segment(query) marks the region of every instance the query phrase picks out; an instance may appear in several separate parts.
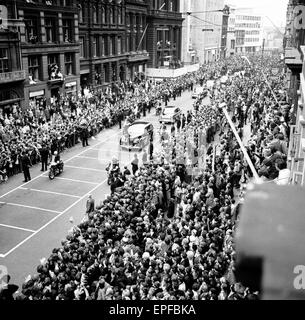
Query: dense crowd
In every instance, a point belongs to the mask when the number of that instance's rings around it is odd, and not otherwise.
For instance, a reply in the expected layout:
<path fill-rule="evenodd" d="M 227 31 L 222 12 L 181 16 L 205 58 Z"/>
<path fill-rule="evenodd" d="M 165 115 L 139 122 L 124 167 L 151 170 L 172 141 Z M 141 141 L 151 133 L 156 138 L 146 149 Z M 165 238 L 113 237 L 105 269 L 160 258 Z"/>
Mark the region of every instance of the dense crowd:
<path fill-rule="evenodd" d="M 95 135 L 105 128 L 116 125 L 128 117 L 135 119 L 149 111 L 160 101 L 168 102 L 170 98 L 180 97 L 183 91 L 192 87 L 196 80 L 195 73 L 179 77 L 176 81 L 171 80 L 155 83 L 151 81 L 132 82 L 128 81 L 119 83 L 106 91 L 100 90 L 87 90 L 76 97 L 59 97 L 48 104 L 46 99 L 31 102 L 27 110 L 22 110 L 16 105 L 8 112 L 2 110 L 0 117 L 0 178 L 7 178 L 22 171 L 21 157 L 25 151 L 34 165 L 41 161 L 41 150 L 44 146 L 49 150 L 50 156 L 56 151 L 59 153 L 90 137 Z"/>
<path fill-rule="evenodd" d="M 283 182 L 281 171 L 286 170 L 288 129 L 290 118 L 285 94 L 281 91 L 283 78 L 279 77 L 271 83 L 275 95 L 280 103 L 276 102 L 268 85 L 263 81 L 259 69 L 251 66 L 249 74 L 241 73 L 249 65 L 238 57 L 204 66 L 197 74 L 182 79 L 182 84 L 189 78 L 190 84 L 194 81 L 206 86 L 206 82 L 227 73 L 230 77 L 226 86 L 215 81 L 213 88 L 207 89 L 211 97 L 211 104 L 203 105 L 203 95 L 195 102 L 194 110 L 176 121 L 169 134 L 164 130 L 161 134 L 162 152 L 154 154 L 154 159 L 148 161 L 131 175 L 122 174 L 123 184 L 113 190 L 112 194 L 91 212 L 85 221 L 73 229 L 62 243 L 62 247 L 55 248 L 48 259 L 44 259 L 37 268 L 37 274 L 29 277 L 23 285 L 19 299 L 75 300 L 221 300 L 258 299 L 259 294 L 251 291 L 235 281 L 234 266 L 236 255 L 233 238 L 239 215 L 239 199 L 244 200 L 244 184 L 253 177 L 232 131 L 219 107 L 222 102 L 226 103 L 240 136 L 244 135 L 245 123 L 251 122 L 250 133 L 246 136 L 248 152 L 260 175 L 269 181 Z M 170 86 L 164 83 L 156 89 L 175 99 L 174 89 L 170 94 L 166 92 Z M 278 61 L 271 59 L 264 61 L 264 71 L 268 74 L 268 69 Z M 254 66 L 260 63 L 259 58 L 251 57 Z"/>

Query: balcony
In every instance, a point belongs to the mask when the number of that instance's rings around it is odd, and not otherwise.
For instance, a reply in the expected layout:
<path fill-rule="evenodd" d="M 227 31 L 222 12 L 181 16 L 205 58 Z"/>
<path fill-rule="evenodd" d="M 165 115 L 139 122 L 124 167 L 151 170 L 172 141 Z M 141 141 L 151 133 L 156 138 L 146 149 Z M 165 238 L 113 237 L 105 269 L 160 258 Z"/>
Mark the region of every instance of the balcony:
<path fill-rule="evenodd" d="M 129 55 L 129 62 L 133 62 L 140 61 L 148 60 L 149 58 L 149 54 L 145 51 L 140 51 L 136 52 L 130 52 Z"/>
<path fill-rule="evenodd" d="M 149 16 L 151 16 L 155 18 L 164 19 L 170 19 L 183 20 L 182 15 L 181 13 L 177 12 L 162 10 L 150 10 L 149 12 Z"/>
<path fill-rule="evenodd" d="M 0 73 L 0 84 L 8 83 L 12 82 L 23 81 L 26 79 L 25 71 L 23 70 L 19 70 L 21 71 L 15 71 L 3 73 Z"/>

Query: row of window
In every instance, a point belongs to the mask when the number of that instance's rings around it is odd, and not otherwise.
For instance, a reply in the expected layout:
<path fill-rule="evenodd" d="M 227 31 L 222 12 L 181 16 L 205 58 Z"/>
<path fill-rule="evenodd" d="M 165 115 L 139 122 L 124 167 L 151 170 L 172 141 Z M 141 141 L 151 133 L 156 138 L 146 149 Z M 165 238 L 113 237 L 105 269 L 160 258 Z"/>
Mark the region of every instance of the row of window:
<path fill-rule="evenodd" d="M 236 28 L 240 27 L 241 28 L 259 28 L 262 26 L 258 23 L 236 23 Z"/>
<path fill-rule="evenodd" d="M 120 25 L 124 24 L 124 12 L 123 8 L 113 6 L 104 6 L 100 8 L 98 5 L 99 0 L 97 3 L 92 9 L 92 20 L 93 24 L 116 24 Z M 89 19 L 86 19 L 86 12 L 85 7 L 81 6 L 81 4 L 79 4 L 79 21 L 80 23 L 84 23 Z"/>
<path fill-rule="evenodd" d="M 50 6 L 70 7 L 73 6 L 73 0 L 35 0 L 31 2 L 34 3 L 39 3 L 44 4 Z M 28 3 L 30 3 L 30 1 L 28 0 L 24 0 Z"/>
<path fill-rule="evenodd" d="M 41 21 L 39 17 L 33 16 L 26 16 L 25 21 L 25 25 L 26 41 L 34 44 L 42 41 L 41 34 Z M 46 41 L 50 43 L 59 42 L 59 33 L 60 29 L 59 26 L 58 17 L 54 16 L 46 16 L 45 18 L 44 25 L 46 33 Z M 63 17 L 62 22 L 62 30 L 63 38 L 64 42 L 74 42 L 74 21 L 72 17 Z"/>
<path fill-rule="evenodd" d="M 98 35 L 97 34 L 94 38 L 92 45 L 93 51 L 92 53 L 93 57 L 98 57 L 112 55 L 123 54 L 124 50 L 123 38 L 119 36 L 118 37 L 114 36 L 104 36 L 102 37 Z M 87 57 L 89 54 L 86 49 L 87 47 L 85 44 L 85 38 L 81 36 L 80 41 L 80 57 L 83 58 Z"/>
<path fill-rule="evenodd" d="M 59 54 L 52 54 L 48 55 L 48 73 L 50 81 L 52 78 L 52 70 L 54 70 L 54 66 L 57 66 L 57 71 L 59 71 L 59 69 L 61 73 L 66 75 L 70 75 L 74 74 L 74 53 L 65 53 L 64 56 L 64 70 L 61 70 Z M 42 56 L 40 55 L 34 55 L 28 57 L 28 73 L 31 81 L 35 81 L 43 80 L 42 60 Z"/>
<path fill-rule="evenodd" d="M 246 35 L 259 35 L 260 33 L 260 31 L 256 30 L 248 31 L 247 29 L 245 32 Z"/>
<path fill-rule="evenodd" d="M 154 0 L 153 5 L 153 9 L 156 10 L 161 10 L 175 12 L 179 12 L 179 1 L 175 0 Z"/>
<path fill-rule="evenodd" d="M 258 38 L 245 38 L 245 42 L 258 42 L 261 40 Z"/>
<path fill-rule="evenodd" d="M 244 20 L 257 21 L 261 21 L 261 16 L 251 16 L 237 15 L 236 18 L 238 20 Z"/>

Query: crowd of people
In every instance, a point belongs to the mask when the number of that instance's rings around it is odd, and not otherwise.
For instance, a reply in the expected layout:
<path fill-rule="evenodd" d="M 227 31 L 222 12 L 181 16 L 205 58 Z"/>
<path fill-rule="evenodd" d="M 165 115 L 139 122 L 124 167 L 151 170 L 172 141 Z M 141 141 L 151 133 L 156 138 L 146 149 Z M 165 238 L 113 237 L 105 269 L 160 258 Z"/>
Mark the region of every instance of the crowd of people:
<path fill-rule="evenodd" d="M 113 188 L 111 195 L 93 209 L 88 211 L 87 219 L 72 230 L 62 242 L 62 247 L 54 249 L 49 258 L 41 261 L 34 276 L 28 276 L 17 299 L 41 300 L 222 300 L 259 299 L 259 294 L 236 282 L 234 274 L 236 254 L 234 246 L 234 234 L 239 215 L 239 209 L 245 195 L 245 183 L 252 178 L 252 174 L 236 139 L 219 106 L 225 102 L 240 136 L 247 140 L 247 150 L 261 177 L 270 182 L 283 183 L 282 170 L 286 170 L 290 115 L 285 94 L 282 90 L 283 77 L 279 77 L 271 82 L 272 92 L 266 82 L 262 80 L 261 70 L 255 67 L 259 64 L 264 66 L 263 71 L 268 75 L 269 68 L 278 62 L 271 58 L 260 63 L 260 58 L 252 56 L 252 67 L 238 57 L 203 66 L 199 72 L 182 78 L 175 83 L 170 81 L 160 84 L 157 89 L 165 100 L 178 97 L 180 89 L 189 89 L 194 82 L 206 86 L 207 80 L 216 79 L 225 74 L 230 76 L 225 86 L 216 81 L 210 90 L 210 104 L 203 104 L 203 93 L 194 104 L 194 110 L 185 116 L 184 124 L 178 118 L 169 135 L 165 128 L 161 134 L 162 151 L 154 154 L 152 159 L 131 172 L 121 175 L 122 184 Z M 248 134 L 244 137 L 247 123 L 252 123 Z M 136 89 L 129 98 L 137 94 Z M 249 74 L 243 73 L 249 67 Z"/>
<path fill-rule="evenodd" d="M 0 180 L 6 180 L 12 175 L 20 173 L 23 169 L 21 159 L 24 151 L 33 165 L 41 161 L 41 150 L 44 146 L 49 150 L 50 156 L 56 151 L 60 153 L 66 149 L 74 146 L 81 141 L 84 147 L 88 145 L 88 138 L 94 136 L 104 129 L 119 124 L 128 117 L 135 119 L 145 115 L 161 101 L 168 102 L 170 98 L 175 98 L 181 95 L 183 91 L 193 86 L 196 78 L 194 74 L 189 74 L 176 79 L 157 83 L 150 81 L 135 82 L 129 81 L 118 83 L 113 88 L 106 91 L 93 89 L 79 94 L 78 97 L 59 97 L 48 104 L 46 99 L 32 101 L 27 109 L 23 110 L 16 105 L 8 112 L 3 110 L 0 116 Z"/>

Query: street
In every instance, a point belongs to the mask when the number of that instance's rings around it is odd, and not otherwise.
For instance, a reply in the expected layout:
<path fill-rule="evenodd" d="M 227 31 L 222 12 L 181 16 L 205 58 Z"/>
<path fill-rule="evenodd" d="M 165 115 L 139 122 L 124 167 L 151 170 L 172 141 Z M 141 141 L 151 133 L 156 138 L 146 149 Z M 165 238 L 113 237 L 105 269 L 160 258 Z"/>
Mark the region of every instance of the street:
<path fill-rule="evenodd" d="M 95 200 L 96 206 L 111 192 L 107 182 L 107 173 L 105 169 L 114 155 L 119 159 L 121 168 L 127 164 L 129 168 L 135 152 L 122 151 L 119 144 L 120 130 L 117 126 L 110 129 L 103 130 L 96 138 L 89 141 L 90 146 L 85 148 L 79 144 L 73 148 L 66 151 L 61 155 L 65 165 L 63 173 L 52 181 L 48 177 L 48 172 L 40 172 L 40 165 L 31 168 L 32 181 L 21 184 L 23 178 L 22 174 L 12 177 L 7 184 L 0 185 L 0 265 L 6 266 L 13 282 L 20 286 L 29 274 L 34 274 L 41 258 L 50 256 L 53 247 L 59 247 L 70 229 L 81 222 L 84 216 L 88 195 L 91 194 Z M 174 101 L 170 101 L 169 105 L 174 105 L 180 107 L 184 113 L 192 108 L 194 101 L 191 97 L 191 92 L 187 91 Z M 154 110 L 142 120 L 152 122 L 155 132 L 154 147 L 155 152 L 160 149 L 158 132 L 160 124 Z M 139 156 L 141 161 L 141 152 Z"/>

